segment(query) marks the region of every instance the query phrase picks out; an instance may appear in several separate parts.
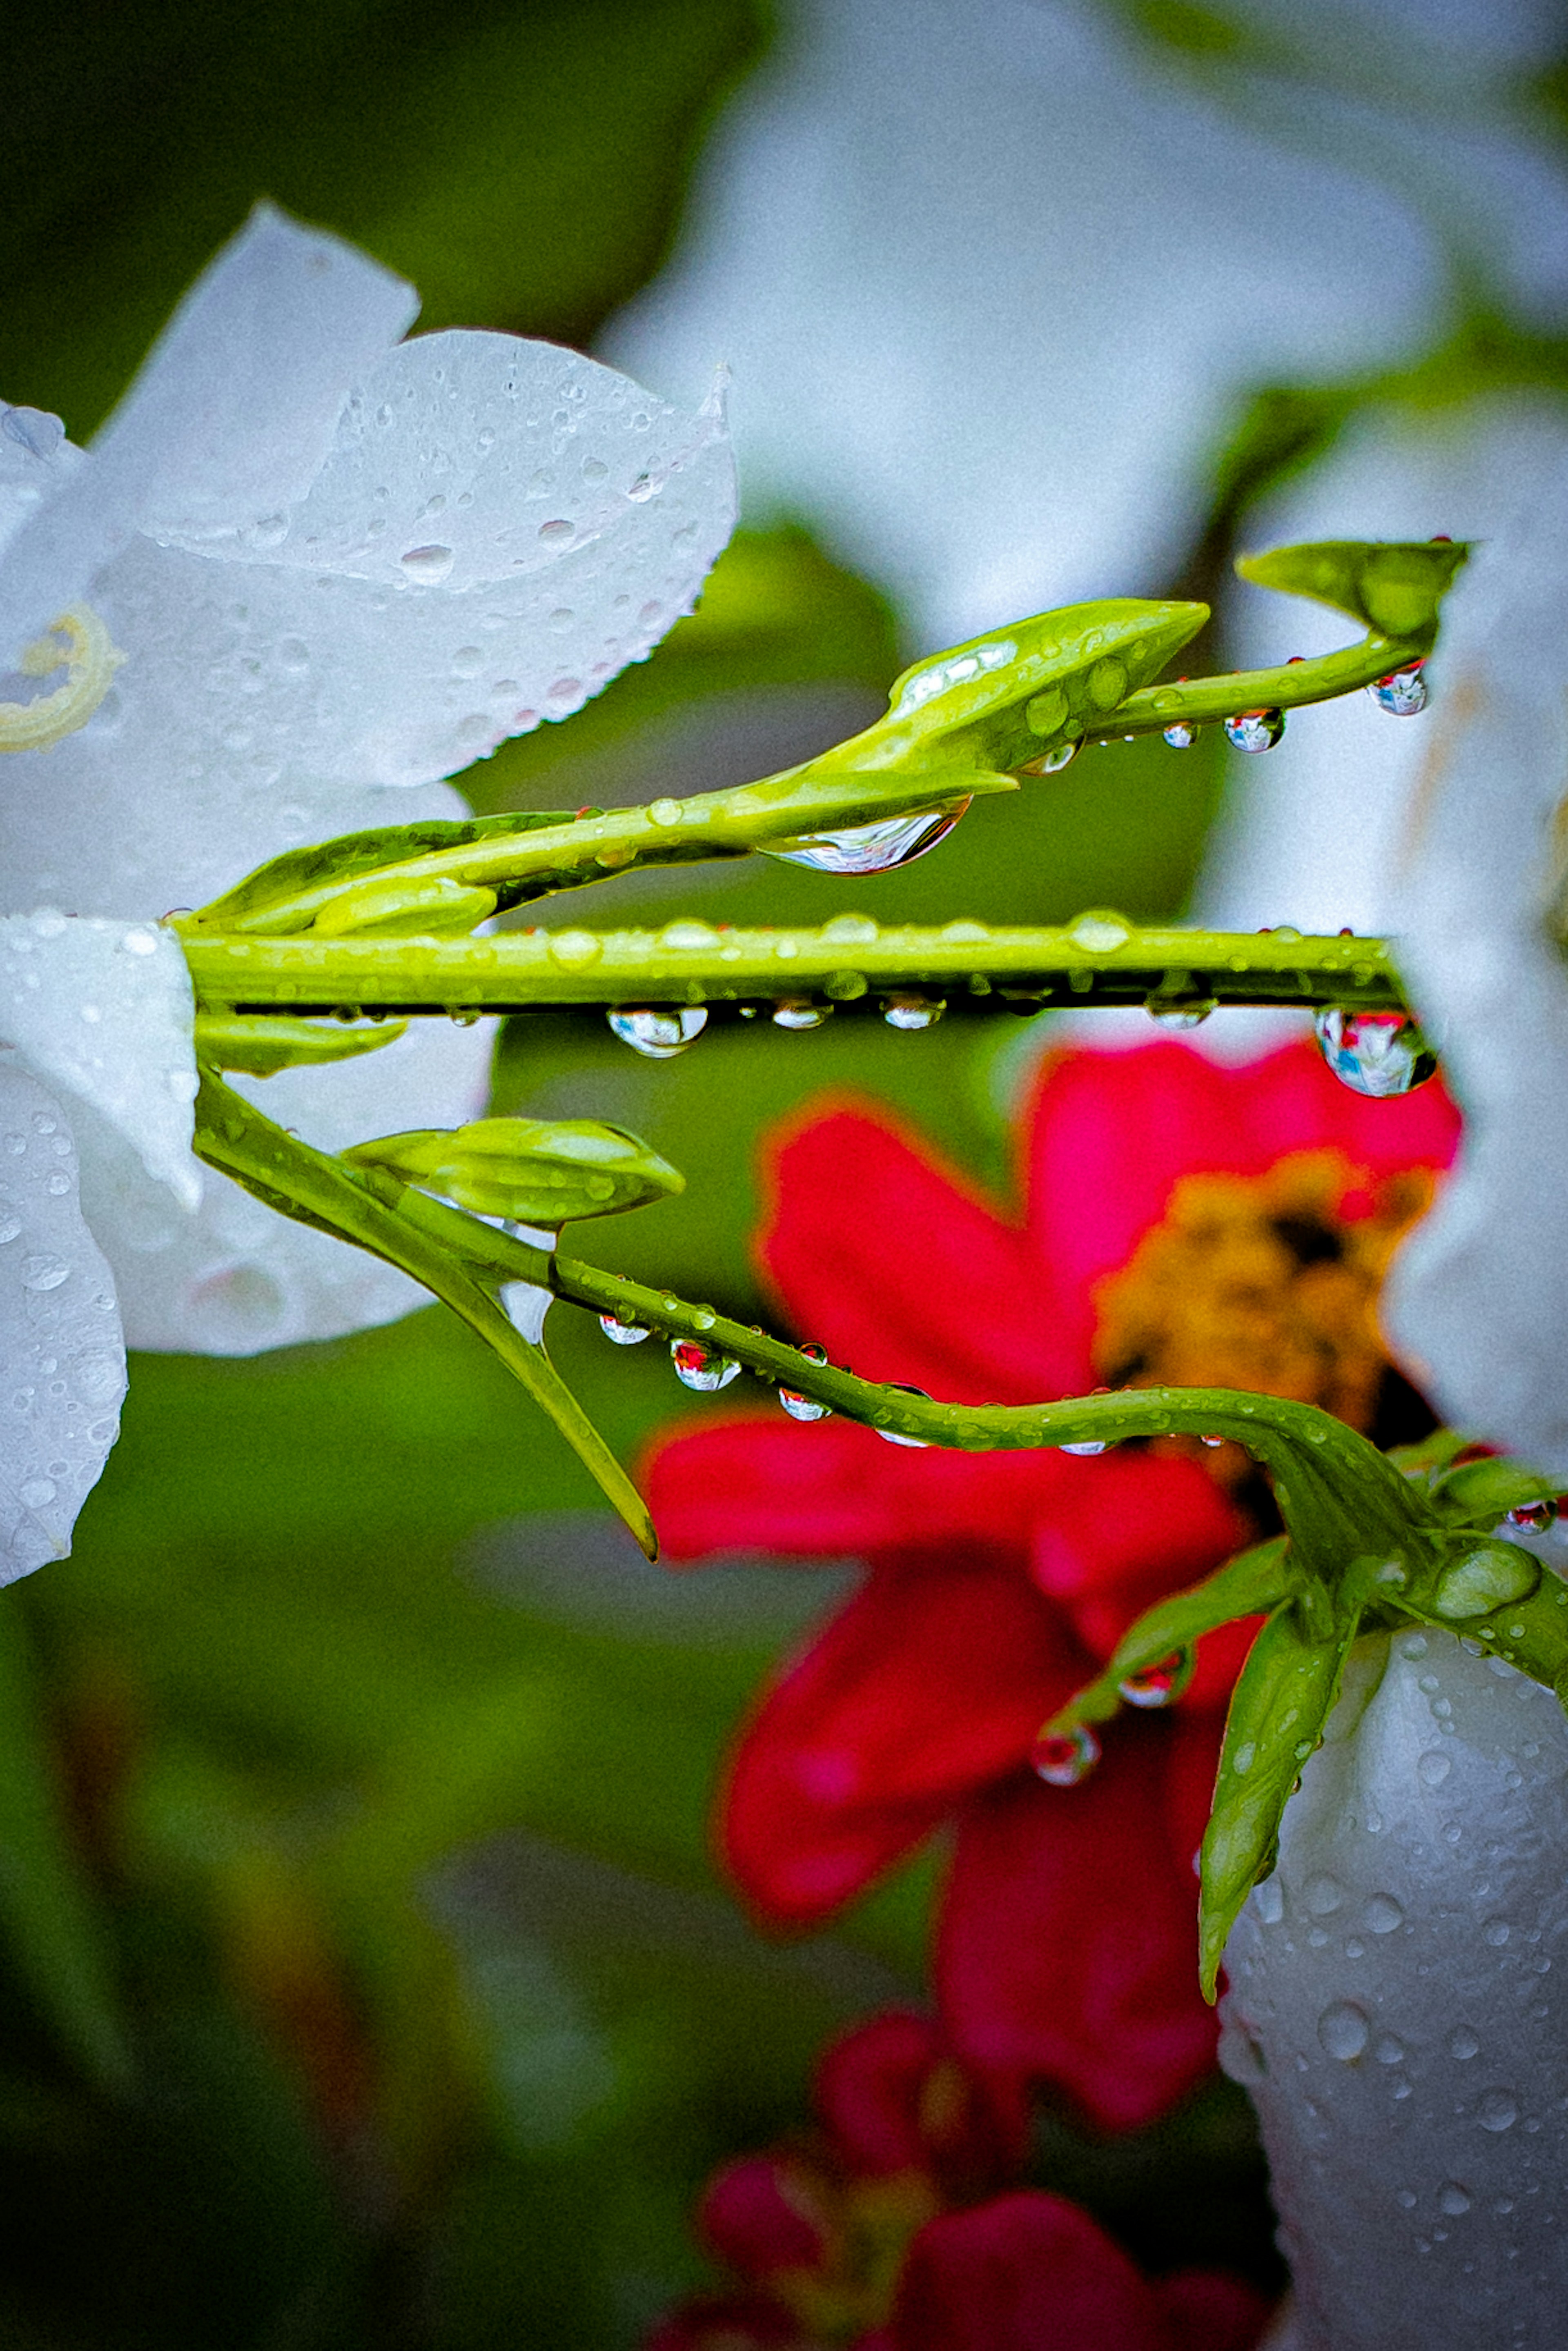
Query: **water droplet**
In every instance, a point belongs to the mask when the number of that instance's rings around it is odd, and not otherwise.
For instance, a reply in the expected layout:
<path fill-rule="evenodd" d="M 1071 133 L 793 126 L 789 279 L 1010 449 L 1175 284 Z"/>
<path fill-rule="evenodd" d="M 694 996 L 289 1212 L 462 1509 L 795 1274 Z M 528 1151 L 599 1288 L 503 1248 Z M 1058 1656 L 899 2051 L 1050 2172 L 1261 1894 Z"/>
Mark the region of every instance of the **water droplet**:
<path fill-rule="evenodd" d="M 55 1499 L 57 1489 L 54 1481 L 47 1477 L 38 1477 L 23 1481 L 17 1490 L 19 1499 L 26 1509 L 36 1510 L 43 1508 Z"/>
<path fill-rule="evenodd" d="M 1131 936 L 1131 926 L 1120 914 L 1108 910 L 1091 910 L 1077 917 L 1070 927 L 1069 935 L 1076 946 L 1090 953 L 1110 952 L 1125 945 Z"/>
<path fill-rule="evenodd" d="M 1250 1771 L 1256 1761 L 1257 1750 L 1254 1741 L 1245 1741 L 1239 1745 L 1230 1759 L 1230 1769 L 1239 1776 L 1245 1776 Z"/>
<path fill-rule="evenodd" d="M 789 1417 L 801 1422 L 814 1422 L 831 1416 L 832 1407 L 808 1396 L 800 1391 L 781 1385 L 778 1391 L 779 1403 Z M 827 1351 L 812 1343 L 801 1346 L 799 1351 L 804 1359 L 816 1365 L 825 1365 L 829 1360 Z"/>
<path fill-rule="evenodd" d="M 1450 2055 L 1459 2062 L 1469 2061 L 1478 2053 L 1480 2044 L 1478 2036 L 1467 2026 L 1458 2026 L 1449 2034 L 1447 2045 Z"/>
<path fill-rule="evenodd" d="M 548 940 L 548 952 L 551 961 L 563 969 L 573 971 L 588 968 L 599 959 L 602 950 L 601 940 L 598 935 L 583 929 L 570 928 L 550 934 Z"/>
<path fill-rule="evenodd" d="M 1035 1740 L 1031 1756 L 1033 1767 L 1040 1778 L 1053 1787 L 1071 1787 L 1083 1781 L 1100 1761 L 1100 1743 L 1088 1725 L 1079 1725 L 1067 1733 L 1043 1733 Z"/>
<path fill-rule="evenodd" d="M 9 1243 L 17 1238 L 23 1229 L 23 1221 L 20 1216 L 8 1211 L 0 1214 L 0 1245 Z"/>
<path fill-rule="evenodd" d="M 1366 2049 L 1370 2034 L 1370 2025 L 1365 2011 L 1348 2000 L 1332 2003 L 1323 2010 L 1318 2021 L 1318 2038 L 1326 2053 L 1337 2062 L 1348 2064 L 1358 2060 Z"/>
<path fill-rule="evenodd" d="M 452 547 L 439 543 L 432 543 L 411 548 L 400 558 L 401 569 L 412 580 L 427 584 L 435 584 L 446 579 L 453 569 L 455 556 Z"/>
<path fill-rule="evenodd" d="M 773 1024 L 788 1030 L 810 1030 L 821 1027 L 831 1016 L 834 1007 L 831 1004 L 819 1004 L 807 998 L 786 998 L 777 1001 L 771 1016 Z"/>
<path fill-rule="evenodd" d="M 1192 1653 L 1177 1650 L 1157 1662 L 1133 1672 L 1118 1683 L 1118 1692 L 1124 1701 L 1138 1708 L 1151 1709 L 1165 1707 L 1179 1697 L 1191 1677 L 1195 1662 Z"/>
<path fill-rule="evenodd" d="M 1285 717 L 1282 709 L 1263 708 L 1240 713 L 1224 719 L 1226 737 L 1234 748 L 1246 753 L 1261 753 L 1272 748 L 1280 742 L 1285 730 Z"/>
<path fill-rule="evenodd" d="M 61 1286 L 69 1277 L 70 1267 L 63 1258 L 46 1252 L 39 1252 L 26 1257 L 23 1262 L 21 1278 L 24 1288 L 35 1292 L 48 1292 Z"/>
<path fill-rule="evenodd" d="M 1322 1874 L 1309 1880 L 1304 1889 L 1305 1905 L 1310 1914 L 1318 1917 L 1332 1915 L 1343 1906 L 1344 1889 L 1332 1875 Z"/>
<path fill-rule="evenodd" d="M 1177 1032 L 1194 1029 L 1207 1019 L 1216 1008 L 1213 998 L 1172 998 L 1152 996 L 1145 999 L 1145 1008 L 1153 1019 L 1163 1029 Z"/>
<path fill-rule="evenodd" d="M 1375 2047 L 1374 2053 L 1377 2062 L 1385 2065 L 1400 2064 L 1406 2054 L 1406 2046 L 1396 2035 L 1386 2033 L 1380 2037 Z"/>
<path fill-rule="evenodd" d="M 1086 682 L 1089 697 L 1100 711 L 1112 711 L 1127 692 L 1128 674 L 1124 664 L 1113 656 L 1107 656 L 1097 662 L 1089 673 Z"/>
<path fill-rule="evenodd" d="M 656 799 L 647 806 L 646 813 L 649 822 L 662 828 L 669 828 L 679 824 L 683 816 L 680 800 L 667 796 Z"/>
<path fill-rule="evenodd" d="M 1490 2090 L 1482 2096 L 1477 2108 L 1477 2119 L 1481 2127 L 1495 2135 L 1510 2129 L 1517 2119 L 1519 2110 L 1516 2098 L 1509 2089 L 1500 2087 Z"/>
<path fill-rule="evenodd" d="M 1472 2199 L 1469 2191 L 1459 2183 L 1450 2180 L 1442 2184 L 1437 2192 L 1437 2201 L 1440 2210 L 1448 2217 L 1460 2217 L 1471 2208 Z"/>
<path fill-rule="evenodd" d="M 719 933 L 707 923 L 682 917 L 665 925 L 659 934 L 659 943 L 662 947 L 677 951 L 696 952 L 716 948 L 721 944 Z"/>
<path fill-rule="evenodd" d="M 1558 1515 L 1556 1501 L 1551 1499 L 1542 1499 L 1518 1507 L 1506 1514 L 1505 1523 L 1515 1530 L 1531 1533 L 1542 1533 L 1550 1529 Z"/>
<path fill-rule="evenodd" d="M 1058 743 L 1034 761 L 1029 763 L 1026 772 L 1047 776 L 1061 774 L 1072 763 L 1082 747 L 1082 737 L 1075 737 Z"/>
<path fill-rule="evenodd" d="M 903 993 L 890 996 L 884 1001 L 883 1018 L 888 1026 L 903 1031 L 921 1031 L 934 1027 L 941 1019 L 946 1008 L 945 999 L 931 998 L 916 993 Z"/>
<path fill-rule="evenodd" d="M 1450 1759 L 1440 1750 L 1433 1750 L 1423 1754 L 1417 1759 L 1416 1769 L 1417 1777 L 1425 1787 L 1434 1790 L 1440 1786 L 1448 1777 L 1451 1768 Z"/>
<path fill-rule="evenodd" d="M 705 1028 L 709 1015 L 706 1007 L 664 1009 L 616 1008 L 606 1012 L 607 1022 L 613 1033 L 644 1057 L 662 1061 L 671 1059 L 685 1050 Z"/>
<path fill-rule="evenodd" d="M 1404 1908 L 1397 1899 L 1385 1892 L 1376 1892 L 1369 1896 L 1364 1907 L 1364 1920 L 1369 1931 L 1378 1936 L 1393 1932 L 1404 1922 Z"/>
<path fill-rule="evenodd" d="M 883 1427 L 878 1427 L 876 1432 L 886 1443 L 909 1449 L 930 1449 L 929 1441 Z M 889 1385 L 894 1393 L 911 1395 L 929 1401 L 927 1391 L 907 1384 L 893 1383 Z"/>
<path fill-rule="evenodd" d="M 641 1343 L 651 1335 L 649 1329 L 626 1321 L 610 1313 L 600 1316 L 601 1328 L 607 1337 L 619 1346 L 630 1346 Z"/>
<path fill-rule="evenodd" d="M 967 799 L 843 829 L 805 835 L 778 842 L 758 844 L 768 854 L 786 862 L 843 876 L 871 875 L 897 869 L 929 852 L 949 834 L 971 804 Z"/>
<path fill-rule="evenodd" d="M 821 936 L 824 941 L 835 944 L 873 945 L 880 938 L 880 926 L 874 920 L 867 916 L 852 914 L 845 914 L 831 918 L 821 926 Z"/>
<path fill-rule="evenodd" d="M 1088 1440 L 1075 1443 L 1065 1443 L 1057 1447 L 1062 1454 L 1081 1458 L 1097 1457 L 1109 1449 L 1110 1440 Z"/>
<path fill-rule="evenodd" d="M 1323 1058 L 1333 1074 L 1355 1092 L 1376 1100 L 1403 1095 L 1433 1077 L 1438 1063 L 1413 1018 L 1404 1011 L 1356 1011 L 1334 1006 L 1316 1014 L 1313 1026 Z"/>
<path fill-rule="evenodd" d="M 1483 1938 L 1487 1945 L 1493 1948 L 1500 1948 L 1507 1944 L 1510 1938 L 1511 1928 L 1508 1920 L 1493 1917 L 1483 1926 Z"/>
<path fill-rule="evenodd" d="M 1277 1876 L 1271 1875 L 1255 1885 L 1251 1898 L 1260 1918 L 1265 1925 L 1275 1925 L 1281 1922 L 1284 1914 L 1283 1890 Z"/>
<path fill-rule="evenodd" d="M 685 1387 L 699 1393 L 713 1393 L 725 1387 L 738 1375 L 740 1365 L 737 1361 L 696 1340 L 676 1338 L 670 1343 L 672 1362 L 677 1377 Z"/>
<path fill-rule="evenodd" d="M 575 526 L 570 519 L 556 517 L 545 521 L 538 527 L 538 536 L 540 540 L 548 544 L 562 543 L 573 537 Z"/>
<path fill-rule="evenodd" d="M 1417 715 L 1425 709 L 1428 697 L 1424 662 L 1418 661 L 1402 670 L 1389 674 L 1370 684 L 1366 690 L 1380 708 L 1393 716 L 1403 716 Z"/>
<path fill-rule="evenodd" d="M 1163 739 L 1169 747 L 1183 749 L 1192 747 L 1197 741 L 1199 727 L 1195 722 L 1178 721 L 1163 730 Z"/>

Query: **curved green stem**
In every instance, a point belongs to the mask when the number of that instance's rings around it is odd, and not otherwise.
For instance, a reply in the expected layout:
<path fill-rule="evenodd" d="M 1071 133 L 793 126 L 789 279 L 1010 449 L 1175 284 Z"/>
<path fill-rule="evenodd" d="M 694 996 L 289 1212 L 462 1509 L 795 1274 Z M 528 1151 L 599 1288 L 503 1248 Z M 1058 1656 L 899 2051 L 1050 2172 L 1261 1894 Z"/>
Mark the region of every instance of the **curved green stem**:
<path fill-rule="evenodd" d="M 1372 634 L 1360 643 L 1325 655 L 1228 675 L 1159 684 L 1130 695 L 1107 718 L 1106 733 L 1124 735 L 1160 732 L 1179 721 L 1188 724 L 1213 723 L 1249 709 L 1268 706 L 1286 710 L 1343 696 L 1423 660 L 1431 650 L 1430 633 L 1424 637 L 1402 639 Z"/>
<path fill-rule="evenodd" d="M 1387 941 L 1377 938 L 1304 936 L 1287 929 L 1252 934 L 1134 925 L 1117 915 L 1092 914 L 1067 926 L 989 925 L 977 922 L 881 927 L 865 917 L 841 916 L 813 929 L 722 929 L 685 918 L 653 930 L 539 929 L 481 938 L 255 937 L 187 930 L 179 934 L 203 1013 L 329 1013 L 347 1007 L 378 1014 L 504 1013 L 537 1006 L 758 1003 L 808 992 L 844 1003 L 885 991 L 946 989 L 981 1002 L 1004 991 L 1066 1006 L 1184 1001 L 1396 1008 L 1405 1001 Z"/>

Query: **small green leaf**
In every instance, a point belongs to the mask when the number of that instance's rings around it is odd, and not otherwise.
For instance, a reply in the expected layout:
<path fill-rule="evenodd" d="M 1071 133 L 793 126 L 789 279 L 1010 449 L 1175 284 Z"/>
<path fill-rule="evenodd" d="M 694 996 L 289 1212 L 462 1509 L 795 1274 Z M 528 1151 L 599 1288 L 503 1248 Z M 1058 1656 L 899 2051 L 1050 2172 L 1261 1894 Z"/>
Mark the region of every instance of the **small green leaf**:
<path fill-rule="evenodd" d="M 21 1601 L 12 1591 L 0 1598 L 0 1919 L 16 1967 L 39 2011 L 88 2076 L 102 2089 L 122 2093 L 130 2085 L 133 2065 L 112 1978 L 106 1937 L 66 1826 L 54 1763 L 41 1722 Z"/>
<path fill-rule="evenodd" d="M 1426 640 L 1435 633 L 1440 603 L 1469 556 L 1464 543 L 1328 541 L 1301 544 L 1236 559 L 1237 573 L 1254 583 L 1304 596 L 1347 614 L 1381 635 Z"/>
<path fill-rule="evenodd" d="M 1353 1621 L 1327 1643 L 1310 1639 L 1297 1607 L 1288 1604 L 1276 1611 L 1255 1641 L 1232 1695 L 1211 1815 L 1200 1854 L 1200 1977 L 1205 1995 L 1212 2001 L 1228 1933 L 1251 1887 L 1270 1867 L 1284 1808 L 1305 1764 L 1320 1742 L 1338 1690 L 1355 1625 Z"/>
<path fill-rule="evenodd" d="M 670 1164 L 627 1131 L 590 1121 L 550 1122 L 499 1117 L 478 1121 L 455 1131 L 423 1131 L 397 1134 L 356 1146 L 341 1155 L 349 1163 L 382 1167 L 482 1217 L 499 1217 L 554 1229 L 568 1221 L 623 1211 L 685 1190 L 685 1178 Z"/>
<path fill-rule="evenodd" d="M 197 1058 L 213 1068 L 266 1077 L 289 1067 L 323 1065 L 362 1056 L 376 1050 L 404 1034 L 408 1024 L 404 1019 L 354 1024 L 275 1015 L 246 1016 L 202 1012 L 195 1017 L 194 1038 Z"/>
<path fill-rule="evenodd" d="M 183 928 L 223 927 L 281 935 L 310 926 L 316 908 L 295 909 L 295 900 L 327 887 L 343 888 L 410 860 L 505 836 L 568 825 L 575 820 L 571 812 L 525 811 L 458 821 L 434 820 L 413 825 L 371 829 L 290 851 L 259 867 L 220 897 L 183 920 Z"/>
<path fill-rule="evenodd" d="M 1103 1676 L 1075 1695 L 1045 1727 L 1050 1735 L 1069 1735 L 1079 1723 L 1111 1719 L 1122 1704 L 1120 1685 L 1174 1654 L 1188 1650 L 1202 1635 L 1228 1623 L 1272 1610 L 1290 1590 L 1286 1570 L 1287 1537 L 1278 1536 L 1239 1555 L 1196 1586 L 1155 1604 L 1122 1637 Z"/>
<path fill-rule="evenodd" d="M 437 875 L 415 880 L 389 875 L 371 879 L 332 897 L 318 911 L 311 927 L 313 935 L 334 936 L 362 935 L 387 936 L 462 934 L 468 932 L 497 909 L 497 893 L 490 889 Z"/>

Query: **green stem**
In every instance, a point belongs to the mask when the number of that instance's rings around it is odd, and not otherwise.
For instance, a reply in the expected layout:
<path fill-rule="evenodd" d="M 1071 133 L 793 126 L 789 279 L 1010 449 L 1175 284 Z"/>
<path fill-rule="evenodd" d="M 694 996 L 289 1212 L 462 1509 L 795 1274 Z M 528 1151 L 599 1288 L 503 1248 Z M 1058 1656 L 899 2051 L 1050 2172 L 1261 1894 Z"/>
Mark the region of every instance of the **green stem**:
<path fill-rule="evenodd" d="M 656 930 L 539 929 L 481 938 L 261 938 L 185 931 L 181 935 L 201 1011 L 328 1013 L 349 1007 L 373 1013 L 503 1013 L 541 1006 L 761 1003 L 806 993 L 847 1002 L 883 992 L 937 988 L 984 1000 L 1003 990 L 1071 1007 L 1190 1001 L 1390 1009 L 1405 1000 L 1387 942 L 1378 938 L 1302 936 L 1290 930 L 1239 934 L 1130 925 L 1118 916 L 1090 914 L 1065 927 L 991 926 L 977 922 L 880 927 L 866 918 L 841 915 L 816 929 L 717 929 L 699 920 L 677 919 Z"/>
<path fill-rule="evenodd" d="M 1132 694 L 1109 715 L 1104 730 L 1107 736 L 1159 732 L 1179 721 L 1190 724 L 1212 723 L 1252 708 L 1270 707 L 1287 710 L 1339 697 L 1417 663 L 1431 652 L 1430 637 L 1404 640 L 1372 634 L 1357 644 L 1318 657 L 1229 675 L 1160 684 Z"/>

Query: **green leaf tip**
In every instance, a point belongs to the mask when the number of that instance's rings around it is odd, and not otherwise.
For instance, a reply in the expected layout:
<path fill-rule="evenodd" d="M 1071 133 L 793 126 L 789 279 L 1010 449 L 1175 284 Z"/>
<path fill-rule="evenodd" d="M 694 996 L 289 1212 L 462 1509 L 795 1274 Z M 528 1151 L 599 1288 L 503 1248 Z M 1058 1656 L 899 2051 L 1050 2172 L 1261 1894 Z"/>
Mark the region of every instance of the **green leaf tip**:
<path fill-rule="evenodd" d="M 1468 559 L 1469 549 L 1466 543 L 1442 540 L 1417 542 L 1367 542 L 1337 540 L 1300 544 L 1236 559 L 1237 574 L 1253 583 L 1309 598 L 1346 614 L 1379 634 L 1393 638 L 1427 641 L 1435 634 L 1440 603 Z"/>
<path fill-rule="evenodd" d="M 401 1019 L 353 1023 L 274 1014 L 249 1016 L 200 1011 L 193 1025 L 196 1058 L 212 1068 L 267 1078 L 287 1068 L 320 1066 L 363 1056 L 394 1041 L 407 1031 L 408 1020 Z"/>
<path fill-rule="evenodd" d="M 496 1217 L 553 1229 L 569 1221 L 622 1212 L 685 1191 L 685 1177 L 669 1163 L 626 1130 L 590 1121 L 550 1122 L 495 1116 L 450 1131 L 414 1131 L 366 1142 L 341 1154 L 348 1164 L 383 1168 L 481 1217 Z"/>

